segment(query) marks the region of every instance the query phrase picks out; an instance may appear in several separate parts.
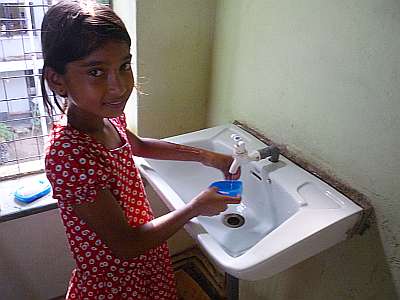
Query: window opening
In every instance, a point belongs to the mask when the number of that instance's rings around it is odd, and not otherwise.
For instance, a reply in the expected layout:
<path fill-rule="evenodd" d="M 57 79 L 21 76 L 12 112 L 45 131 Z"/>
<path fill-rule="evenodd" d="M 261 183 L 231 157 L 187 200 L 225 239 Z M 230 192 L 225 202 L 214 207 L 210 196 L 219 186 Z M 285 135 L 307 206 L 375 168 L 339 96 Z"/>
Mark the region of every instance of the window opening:
<path fill-rule="evenodd" d="M 59 119 L 61 115 L 61 111 L 57 111 L 50 117 L 45 110 L 40 87 L 40 79 L 43 63 L 40 40 L 40 30 L 43 17 L 48 8 L 57 2 L 53 0 L 0 0 L 0 181 L 6 179 L 32 173 L 43 172 L 44 168 L 44 149 L 52 121 Z M 111 1 L 102 1 L 97 1 L 111 6 Z M 50 97 L 52 92 L 48 91 Z"/>

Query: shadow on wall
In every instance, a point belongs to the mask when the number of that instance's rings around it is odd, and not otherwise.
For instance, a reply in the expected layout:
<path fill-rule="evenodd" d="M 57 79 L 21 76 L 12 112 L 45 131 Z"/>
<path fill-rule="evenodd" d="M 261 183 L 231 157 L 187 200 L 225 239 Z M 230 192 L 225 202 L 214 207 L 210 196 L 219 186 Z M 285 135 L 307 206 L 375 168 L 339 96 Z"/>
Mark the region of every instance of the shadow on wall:
<path fill-rule="evenodd" d="M 374 299 L 397 300 L 397 296 L 389 267 L 386 260 L 376 222 L 372 223 L 370 228 L 361 236 L 357 235 L 313 257 L 308 259 L 273 277 L 259 282 L 241 282 L 240 290 L 242 299 L 305 300 L 327 300 L 350 299 L 357 300 Z"/>

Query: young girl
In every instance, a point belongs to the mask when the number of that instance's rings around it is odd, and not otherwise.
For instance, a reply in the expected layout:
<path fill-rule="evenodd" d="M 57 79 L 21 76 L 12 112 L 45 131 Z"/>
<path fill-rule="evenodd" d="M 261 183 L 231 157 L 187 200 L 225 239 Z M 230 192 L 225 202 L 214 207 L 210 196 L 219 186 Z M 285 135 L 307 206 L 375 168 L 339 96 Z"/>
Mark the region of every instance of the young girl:
<path fill-rule="evenodd" d="M 137 137 L 127 129 L 123 110 L 134 86 L 134 81 L 131 69 L 130 38 L 122 21 L 108 7 L 89 1 L 61 1 L 47 11 L 42 24 L 42 45 L 44 60 L 42 87 L 44 101 L 50 110 L 55 111 L 45 89 L 45 81 L 56 95 L 53 101 L 58 108 L 64 111 L 64 106 L 58 101 L 60 96 L 66 100 L 65 118 L 54 124 L 46 157 L 46 172 L 53 188 L 53 197 L 58 200 L 60 212 L 70 247 L 76 263 L 67 294 L 67 299 L 176 299 L 175 282 L 168 249 L 165 241 L 192 218 L 199 215 L 208 216 L 216 215 L 225 210 L 228 204 L 238 204 L 240 199 L 217 194 L 215 189 L 206 189 L 183 208 L 169 213 L 158 218 L 154 218 L 145 194 L 141 179 L 131 155 L 161 159 L 196 161 L 218 168 L 227 176 L 232 157 L 190 147 Z"/>

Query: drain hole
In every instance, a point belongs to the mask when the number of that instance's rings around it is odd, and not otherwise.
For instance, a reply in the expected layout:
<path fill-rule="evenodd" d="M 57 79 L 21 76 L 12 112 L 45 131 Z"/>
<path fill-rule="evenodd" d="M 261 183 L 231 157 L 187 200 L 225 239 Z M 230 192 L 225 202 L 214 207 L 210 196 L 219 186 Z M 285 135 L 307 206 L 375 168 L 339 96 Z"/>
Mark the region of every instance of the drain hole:
<path fill-rule="evenodd" d="M 241 226 L 245 223 L 245 221 L 244 217 L 238 214 L 227 214 L 226 216 L 225 214 L 223 221 L 224 225 L 225 225 L 232 228 L 237 228 Z"/>

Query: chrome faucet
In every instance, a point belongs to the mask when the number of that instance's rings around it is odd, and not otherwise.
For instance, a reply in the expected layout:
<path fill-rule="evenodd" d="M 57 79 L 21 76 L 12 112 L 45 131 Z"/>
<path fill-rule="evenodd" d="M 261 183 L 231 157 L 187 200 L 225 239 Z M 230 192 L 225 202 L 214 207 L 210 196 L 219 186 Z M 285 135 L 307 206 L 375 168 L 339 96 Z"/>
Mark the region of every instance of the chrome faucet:
<path fill-rule="evenodd" d="M 265 158 L 270 157 L 269 160 L 272 162 L 279 162 L 279 150 L 276 146 L 272 145 L 262 149 L 253 151 L 250 153 L 247 151 L 245 143 L 240 136 L 236 134 L 232 134 L 231 137 L 235 142 L 233 156 L 234 160 L 231 165 L 229 171 L 230 174 L 235 174 L 240 166 L 245 163 L 252 161 L 258 161 Z"/>

